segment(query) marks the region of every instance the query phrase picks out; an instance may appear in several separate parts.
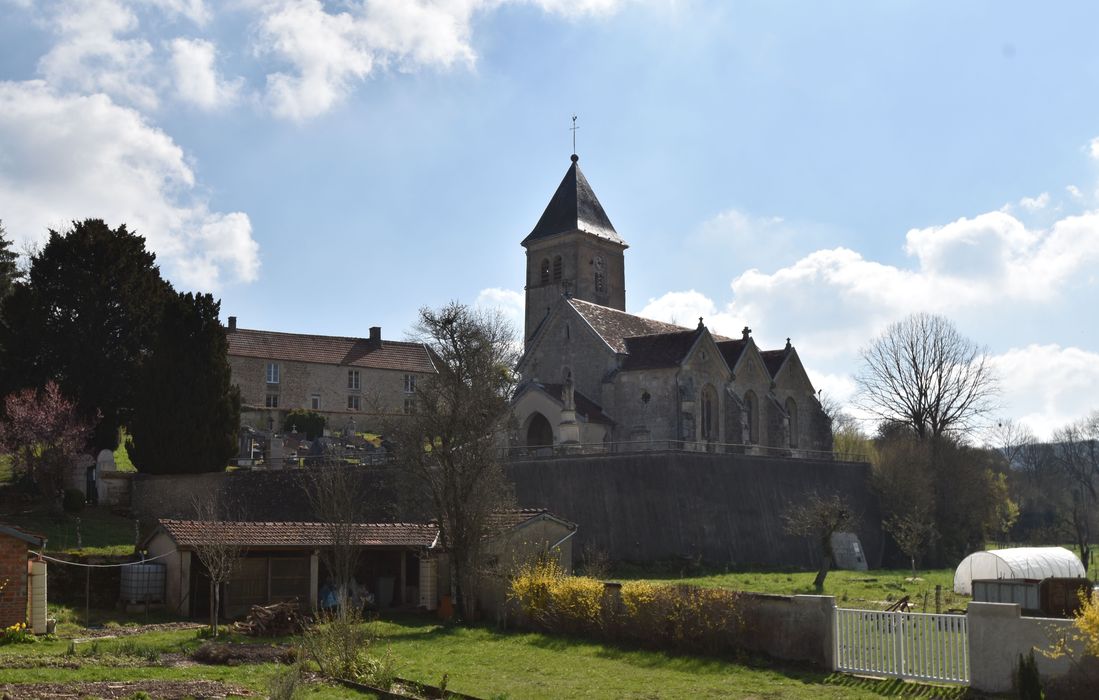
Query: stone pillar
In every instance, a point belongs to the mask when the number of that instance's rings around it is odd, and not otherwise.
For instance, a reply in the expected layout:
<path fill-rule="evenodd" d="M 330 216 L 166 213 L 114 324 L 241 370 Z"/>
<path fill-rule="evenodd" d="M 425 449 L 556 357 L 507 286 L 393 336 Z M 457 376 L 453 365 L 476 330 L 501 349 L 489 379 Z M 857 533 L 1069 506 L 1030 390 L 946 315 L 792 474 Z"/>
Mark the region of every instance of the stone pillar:
<path fill-rule="evenodd" d="M 191 597 L 190 585 L 192 554 L 190 551 L 182 551 L 180 555 L 179 582 L 179 598 L 177 604 L 177 609 L 185 615 L 189 617 L 194 613 Z"/>
<path fill-rule="evenodd" d="M 820 639 L 816 657 L 812 661 L 830 670 L 836 670 L 836 606 L 834 596 L 814 595 L 794 595 L 793 600 L 796 611 L 795 615 L 802 629 Z"/>
<path fill-rule="evenodd" d="M 319 573 L 319 552 L 315 550 L 310 553 L 310 578 L 309 601 L 310 609 L 315 611 L 318 607 Z"/>
<path fill-rule="evenodd" d="M 34 635 L 47 634 L 47 566 L 45 561 L 34 561 L 29 563 L 31 608 L 31 625 Z"/>

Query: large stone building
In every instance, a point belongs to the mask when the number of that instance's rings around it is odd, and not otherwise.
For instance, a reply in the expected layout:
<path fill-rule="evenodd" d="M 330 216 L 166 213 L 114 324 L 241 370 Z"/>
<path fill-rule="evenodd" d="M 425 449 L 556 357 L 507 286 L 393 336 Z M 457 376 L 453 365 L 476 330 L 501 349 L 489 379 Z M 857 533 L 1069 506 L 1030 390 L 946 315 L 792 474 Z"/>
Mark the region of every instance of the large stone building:
<path fill-rule="evenodd" d="M 527 447 L 582 445 L 617 449 L 673 448 L 741 451 L 809 457 L 832 449 L 831 427 L 795 349 L 789 342 L 781 349 L 760 350 L 745 327 L 741 338 L 731 339 L 710 332 L 701 317 L 696 328 L 685 328 L 625 313 L 625 241 L 619 236 L 580 169 L 576 156 L 537 224 L 521 244 L 526 248 L 525 351 L 519 365 L 522 381 L 513 404 L 521 428 L 516 441 Z"/>
<path fill-rule="evenodd" d="M 293 409 L 313 410 L 326 417 L 328 428 L 342 429 L 352 424 L 359 430 L 381 430 L 387 419 L 413 410 L 417 381 L 437 371 L 424 344 L 382 340 L 380 327 L 371 327 L 368 338 L 310 335 L 238 328 L 236 317 L 230 317 L 227 332 L 232 380 L 242 391 L 242 423 L 262 430 L 281 429 L 286 414 Z"/>

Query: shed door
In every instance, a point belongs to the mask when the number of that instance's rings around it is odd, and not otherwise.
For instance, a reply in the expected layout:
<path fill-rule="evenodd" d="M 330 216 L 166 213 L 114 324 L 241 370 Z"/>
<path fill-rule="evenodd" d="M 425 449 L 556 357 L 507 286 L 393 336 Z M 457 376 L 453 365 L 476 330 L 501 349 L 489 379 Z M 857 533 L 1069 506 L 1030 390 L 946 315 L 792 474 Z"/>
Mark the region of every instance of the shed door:
<path fill-rule="evenodd" d="M 428 558 L 421 558 L 419 565 L 419 606 L 429 610 L 436 610 L 438 601 L 437 590 L 437 568 L 438 564 L 437 560 Z"/>

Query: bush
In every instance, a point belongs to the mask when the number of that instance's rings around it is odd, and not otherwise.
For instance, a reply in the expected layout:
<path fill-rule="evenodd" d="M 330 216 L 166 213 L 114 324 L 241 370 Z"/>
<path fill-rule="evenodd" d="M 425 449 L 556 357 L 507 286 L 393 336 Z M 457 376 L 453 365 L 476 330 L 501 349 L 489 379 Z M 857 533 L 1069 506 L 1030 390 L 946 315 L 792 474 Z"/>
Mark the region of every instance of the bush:
<path fill-rule="evenodd" d="M 322 614 L 315 624 L 305 630 L 301 640 L 301 657 L 315 664 L 320 672 L 327 677 L 368 683 L 386 690 L 391 686 L 396 676 L 394 660 L 388 652 L 380 658 L 369 653 L 376 640 L 366 627 L 360 614 L 349 610 L 344 615 L 334 614 Z"/>
<path fill-rule="evenodd" d="M 326 419 L 314 411 L 303 409 L 295 409 L 288 413 L 283 425 L 283 432 L 298 432 L 305 433 L 307 439 L 311 441 L 323 435 Z"/>
<path fill-rule="evenodd" d="M 64 511 L 68 513 L 78 513 L 82 511 L 85 505 L 86 495 L 81 491 L 77 489 L 65 489 L 62 503 Z"/>
<path fill-rule="evenodd" d="M 518 603 L 525 622 L 538 629 L 550 632 L 620 639 L 656 648 L 712 654 L 738 650 L 742 645 L 744 627 L 740 594 L 729 590 L 655 584 L 643 581 L 627 582 L 621 586 L 620 605 L 614 603 L 614 596 L 605 595 L 605 584 L 590 578 L 567 576 L 554 561 L 534 563 L 522 568 L 511 582 L 510 598 Z"/>
<path fill-rule="evenodd" d="M 7 644 L 30 643 L 36 641 L 32 633 L 24 622 L 18 622 L 0 631 L 0 647 Z"/>
<path fill-rule="evenodd" d="M 593 578 L 567 576 L 556 561 L 549 560 L 522 566 L 511 583 L 510 597 L 518 602 L 524 616 L 537 627 L 548 632 L 592 635 L 601 629 L 601 616 L 603 584 Z"/>
<path fill-rule="evenodd" d="M 1015 686 L 1017 697 L 1021 700 L 1043 700 L 1044 694 L 1032 649 L 1026 656 L 1019 654 L 1015 677 Z"/>

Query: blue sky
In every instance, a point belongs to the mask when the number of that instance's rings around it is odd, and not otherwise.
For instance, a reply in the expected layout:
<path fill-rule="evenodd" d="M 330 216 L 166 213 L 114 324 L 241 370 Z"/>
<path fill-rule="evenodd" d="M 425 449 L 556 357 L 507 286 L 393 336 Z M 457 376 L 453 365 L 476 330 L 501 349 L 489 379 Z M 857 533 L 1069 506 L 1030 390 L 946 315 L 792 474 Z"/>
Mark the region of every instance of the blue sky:
<path fill-rule="evenodd" d="M 72 218 L 101 217 L 144 233 L 176 287 L 214 292 L 244 327 L 357 336 L 380 324 L 386 337 L 402 337 L 420 308 L 455 300 L 498 305 L 519 319 L 524 265 L 520 240 L 530 231 L 570 162 L 569 116 L 579 114 L 579 163 L 627 243 L 627 310 L 691 325 L 700 314 L 711 328 L 733 336 L 747 323 L 763 347 L 779 347 L 790 335 L 818 386 L 843 402 L 851 398 L 858 351 L 889 323 L 917 310 L 942 313 L 991 351 L 1001 377 L 1004 414 L 1044 435 L 1099 408 L 1099 198 L 1099 7 L 1083 2 L 1039 7 L 1024 2 L 719 2 L 656 0 L 234 0 L 0 0 L 0 217 L 12 238 L 33 243 Z"/>

